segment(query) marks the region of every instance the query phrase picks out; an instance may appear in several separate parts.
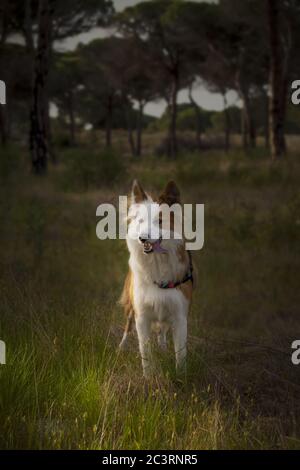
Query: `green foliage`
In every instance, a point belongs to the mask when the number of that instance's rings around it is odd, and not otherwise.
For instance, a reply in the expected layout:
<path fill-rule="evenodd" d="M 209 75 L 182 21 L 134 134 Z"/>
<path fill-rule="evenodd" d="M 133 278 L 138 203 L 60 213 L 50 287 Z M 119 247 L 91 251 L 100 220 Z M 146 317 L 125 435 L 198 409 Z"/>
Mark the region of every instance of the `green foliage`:
<path fill-rule="evenodd" d="M 114 149 L 106 149 L 98 152 L 93 149 L 85 148 L 79 148 L 70 150 L 65 152 L 63 160 L 65 164 L 65 169 L 59 180 L 60 184 L 65 190 L 76 191 L 87 191 L 88 189 L 99 188 L 116 184 L 125 176 L 126 171 L 122 157 Z"/>
<path fill-rule="evenodd" d="M 71 147 L 72 145 L 70 134 L 71 133 L 65 130 L 64 129 L 63 124 L 60 119 L 60 122 L 56 124 L 59 124 L 61 125 L 60 129 L 58 129 L 59 125 L 56 125 L 55 126 L 55 131 L 53 141 L 54 146 L 59 149 L 63 149 Z"/>
<path fill-rule="evenodd" d="M 19 173 L 20 169 L 24 167 L 24 153 L 20 152 L 19 148 L 11 145 L 4 148 L 0 146 L 0 184 L 6 186 L 11 184 L 12 180 L 17 178 Z"/>
<path fill-rule="evenodd" d="M 201 133 L 204 133 L 210 129 L 211 125 L 211 118 L 213 114 L 212 112 L 204 110 L 199 107 L 198 114 L 193 107 L 186 105 L 179 107 L 178 120 L 178 129 L 182 131 L 189 130 L 197 131 L 197 126 L 198 124 Z M 197 124 L 197 120 L 200 122 Z"/>
<path fill-rule="evenodd" d="M 178 113 L 177 124 L 178 130 L 183 131 L 191 130 L 192 131 L 196 131 L 197 125 L 197 115 L 194 108 L 190 105 L 183 104 L 185 105 L 178 105 Z M 170 116 L 167 109 L 162 117 L 149 125 L 149 130 L 166 131 L 169 129 Z M 209 111 L 199 108 L 200 122 L 200 126 L 201 132 L 205 132 L 212 127 L 211 119 L 214 114 L 214 112 Z"/>
<path fill-rule="evenodd" d="M 178 110 L 177 127 L 179 131 L 192 131 L 196 132 L 197 128 L 197 119 L 199 119 L 199 126 L 201 133 L 208 133 L 211 131 L 214 133 L 225 133 L 225 117 L 224 112 L 212 111 L 208 111 L 200 108 L 197 114 L 194 107 L 188 104 L 178 105 Z M 228 111 L 230 123 L 230 129 L 232 133 L 240 134 L 241 118 L 241 113 L 239 107 L 228 107 Z M 148 130 L 167 131 L 169 127 L 170 116 L 167 110 L 162 117 L 149 125 Z"/>

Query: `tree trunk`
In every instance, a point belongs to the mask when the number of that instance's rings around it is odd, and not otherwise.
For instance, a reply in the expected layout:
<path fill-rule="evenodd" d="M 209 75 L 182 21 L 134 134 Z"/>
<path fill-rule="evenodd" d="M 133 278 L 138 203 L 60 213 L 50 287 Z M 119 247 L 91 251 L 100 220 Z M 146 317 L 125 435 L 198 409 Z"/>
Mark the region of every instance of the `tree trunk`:
<path fill-rule="evenodd" d="M 225 120 L 225 152 L 228 153 L 230 149 L 231 145 L 231 126 L 230 117 L 228 109 L 225 108 L 224 112 Z"/>
<path fill-rule="evenodd" d="M 136 155 L 136 148 L 133 134 L 131 125 L 128 125 L 128 140 L 130 147 L 132 156 L 135 157 Z"/>
<path fill-rule="evenodd" d="M 8 5 L 8 1 L 2 0 L 1 4 L 0 5 L 0 21 L 1 25 L 0 29 L 1 33 L 0 40 L 0 46 L 4 46 L 5 42 L 6 42 L 8 33 L 9 33 L 8 22 L 9 18 Z"/>
<path fill-rule="evenodd" d="M 6 100 L 6 84 L 1 83 L 1 95 L 4 94 L 3 98 L 4 98 L 3 103 L 0 99 L 0 135 L 1 145 L 4 147 L 7 143 L 8 138 L 7 117 L 7 112 L 6 105 L 7 107 Z M 4 48 L 9 30 L 8 27 L 9 14 L 7 10 L 8 10 L 8 2 L 4 0 L 0 6 L 0 21 L 1 25 L 0 29 L 1 33 L 0 40 L 0 55 Z M 0 79 L 4 77 L 0 77 Z"/>
<path fill-rule="evenodd" d="M 49 157 L 51 161 L 54 165 L 57 164 L 57 156 L 54 148 L 52 134 L 52 130 L 50 112 L 50 103 L 48 93 L 46 96 L 46 118 L 45 116 L 46 122 L 46 132 L 48 145 L 48 149 Z"/>
<path fill-rule="evenodd" d="M 75 121 L 74 102 L 74 95 L 72 90 L 71 90 L 68 97 L 69 99 L 69 121 L 70 127 L 69 125 L 70 131 L 70 140 L 71 146 L 75 146 L 76 144 L 76 126 Z"/>
<path fill-rule="evenodd" d="M 245 109 L 244 106 L 241 110 L 241 125 L 242 141 L 242 145 L 244 150 L 246 151 L 249 147 L 248 130 L 246 120 Z"/>
<path fill-rule="evenodd" d="M 32 12 L 32 0 L 26 0 L 25 5 L 25 13 L 24 17 L 23 30 L 25 41 L 26 47 L 29 53 L 31 58 L 30 62 L 32 78 L 34 84 L 34 76 L 35 54 L 35 49 L 33 29 Z M 54 149 L 52 138 L 51 122 L 50 113 L 50 105 L 48 93 L 46 88 L 45 93 L 45 116 L 46 122 L 45 126 L 46 130 L 46 137 L 48 144 L 48 153 L 52 163 L 56 164 L 57 162 L 56 155 Z M 52 50 L 52 44 L 49 44 L 48 70 L 50 66 L 50 58 Z M 49 0 L 49 6 L 50 4 L 52 0 Z M 51 36 L 51 30 L 49 35 Z"/>
<path fill-rule="evenodd" d="M 290 82 L 291 54 L 293 46 L 293 28 L 291 18 L 287 18 L 287 33 L 283 55 L 284 57 L 282 71 L 282 80 L 281 101 L 280 99 L 281 107 L 281 111 L 283 126 L 283 131 L 281 135 L 281 142 L 285 154 L 287 150 L 284 128 L 285 122 L 286 121 L 287 105 L 289 93 Z"/>
<path fill-rule="evenodd" d="M 111 140 L 112 132 L 112 125 L 113 105 L 113 97 L 111 94 L 108 98 L 107 104 L 106 119 L 106 147 L 109 148 L 111 147 L 112 143 L 112 138 Z"/>
<path fill-rule="evenodd" d="M 142 140 L 143 120 L 143 113 L 145 104 L 142 102 L 140 102 L 137 116 L 137 120 L 136 139 L 136 155 L 137 157 L 141 157 L 142 153 Z"/>
<path fill-rule="evenodd" d="M 49 58 L 51 43 L 52 17 L 52 12 L 50 6 L 50 0 L 40 0 L 39 5 L 38 38 L 38 44 L 35 59 L 35 64 L 33 90 L 32 104 L 30 120 L 30 148 L 33 171 L 37 174 L 41 174 L 46 173 L 49 154 L 49 144 L 48 140 L 49 136 L 48 117 L 49 116 L 47 86 L 48 88 Z"/>
<path fill-rule="evenodd" d="M 269 100 L 268 93 L 264 90 L 266 89 L 262 88 L 262 101 L 264 113 L 264 134 L 265 144 L 265 148 L 268 149 L 270 148 L 270 136 L 269 117 Z"/>
<path fill-rule="evenodd" d="M 132 127 L 131 112 L 131 104 L 132 103 L 128 102 L 127 98 L 124 98 L 124 109 L 127 123 L 127 127 L 128 141 L 131 151 L 132 156 L 135 157 L 136 155 L 136 148 L 133 133 Z"/>
<path fill-rule="evenodd" d="M 0 104 L 0 133 L 1 143 L 3 147 L 7 144 L 7 132 L 6 117 L 6 113 L 3 105 Z"/>
<path fill-rule="evenodd" d="M 24 35 L 26 47 L 33 61 L 34 56 L 34 52 L 35 50 L 33 34 L 32 21 L 32 0 L 26 0 L 25 3 L 24 27 Z"/>
<path fill-rule="evenodd" d="M 170 120 L 168 146 L 168 153 L 171 158 L 175 158 L 177 154 L 178 149 L 177 136 L 177 98 L 179 86 L 179 80 L 178 71 L 176 70 L 173 74 L 173 79 L 170 100 L 170 104 L 169 108 L 170 112 Z"/>
<path fill-rule="evenodd" d="M 224 93 L 223 91 L 224 107 L 225 127 L 225 149 L 226 153 L 229 152 L 230 148 L 231 123 L 230 115 L 228 109 L 228 105 L 226 96 L 226 92 Z"/>
<path fill-rule="evenodd" d="M 282 130 L 280 134 L 281 146 L 283 149 L 283 154 L 286 154 L 287 148 L 285 132 L 284 128 L 285 126 L 286 117 L 287 109 L 287 105 L 289 90 L 289 77 L 288 72 L 287 74 L 283 79 L 282 90 L 280 104 L 280 112 L 283 125 Z"/>
<path fill-rule="evenodd" d="M 243 103 L 243 108 L 241 114 L 242 139 L 243 143 L 243 147 L 245 150 L 248 149 L 249 145 L 253 148 L 257 147 L 256 146 L 256 131 L 251 109 L 249 95 L 249 88 L 241 76 L 242 64 L 243 61 L 241 56 L 240 61 L 240 68 L 237 73 L 236 80 L 236 85 Z"/>
<path fill-rule="evenodd" d="M 271 60 L 270 67 L 270 106 L 269 110 L 271 155 L 273 160 L 279 159 L 283 157 L 285 151 L 284 126 L 284 119 L 282 97 L 283 90 L 282 69 L 282 60 L 280 48 L 279 6 L 278 0 L 268 0 L 268 17 L 270 41 Z"/>
<path fill-rule="evenodd" d="M 256 140 L 257 135 L 255 122 L 252 115 L 252 113 L 250 110 L 250 144 L 251 148 L 255 149 L 257 145 Z"/>
<path fill-rule="evenodd" d="M 194 99 L 192 95 L 192 86 L 190 86 L 189 89 L 189 98 L 192 105 L 195 111 L 196 119 L 196 140 L 199 151 L 202 147 L 202 138 L 201 133 L 202 135 L 201 120 L 201 113 L 198 105 Z"/>
<path fill-rule="evenodd" d="M 256 131 L 252 114 L 250 102 L 248 94 L 248 92 L 243 89 L 242 89 L 241 93 L 243 102 L 244 110 L 244 114 L 245 124 L 247 131 L 248 139 L 248 143 L 252 149 L 256 147 Z"/>

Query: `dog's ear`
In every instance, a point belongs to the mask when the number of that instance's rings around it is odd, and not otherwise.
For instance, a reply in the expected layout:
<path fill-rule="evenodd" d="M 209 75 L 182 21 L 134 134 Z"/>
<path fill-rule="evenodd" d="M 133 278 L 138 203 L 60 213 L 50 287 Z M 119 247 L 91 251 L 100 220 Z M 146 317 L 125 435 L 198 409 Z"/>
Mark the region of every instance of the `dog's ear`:
<path fill-rule="evenodd" d="M 134 180 L 132 188 L 132 201 L 135 203 L 140 203 L 147 199 L 147 196 L 139 182 L 136 180 Z"/>
<path fill-rule="evenodd" d="M 180 196 L 180 191 L 175 182 L 174 181 L 170 181 L 166 186 L 163 192 L 160 196 L 159 198 L 159 202 L 160 204 L 165 203 L 171 206 L 174 204 L 179 203 L 179 205 L 181 201 Z"/>

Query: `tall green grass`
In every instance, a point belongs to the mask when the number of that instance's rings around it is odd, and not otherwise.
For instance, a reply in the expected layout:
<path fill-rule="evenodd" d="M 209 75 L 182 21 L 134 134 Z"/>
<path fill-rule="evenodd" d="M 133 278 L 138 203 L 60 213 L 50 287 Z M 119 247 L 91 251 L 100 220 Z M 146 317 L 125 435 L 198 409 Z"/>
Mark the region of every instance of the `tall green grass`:
<path fill-rule="evenodd" d="M 1 300 L 0 337 L 7 344 L 7 364 L 0 367 L 0 448 L 75 449 L 229 449 L 299 448 L 299 371 L 290 361 L 290 344 L 299 334 L 299 199 L 297 182 L 300 174 L 300 165 L 296 158 L 273 168 L 264 157 L 243 159 L 241 154 L 210 153 L 183 157 L 176 162 L 148 158 L 140 163 L 127 161 L 127 172 L 119 174 L 119 185 L 111 188 L 96 184 L 84 191 L 70 175 L 67 165 L 62 164 L 41 180 L 34 178 L 19 159 L 22 151 L 10 148 L 12 170 L 7 160 L 4 166 L 0 196 L 1 229 L 0 284 Z M 98 241 L 95 234 L 97 205 L 101 202 L 116 199 L 116 191 L 129 190 L 130 177 L 137 177 L 148 187 L 159 190 L 169 178 L 176 178 L 181 186 L 184 202 L 205 202 L 205 247 L 195 258 L 199 273 L 199 283 L 189 320 L 188 369 L 184 380 L 176 379 L 172 343 L 166 355 L 157 354 L 157 377 L 150 383 L 143 381 L 136 339 L 133 334 L 129 351 L 117 354 L 117 346 L 122 334 L 123 316 L 117 303 L 126 273 L 128 256 L 125 243 L 120 241 Z M 58 184 L 58 178 L 72 179 L 69 187 Z M 62 160 L 72 158 L 68 150 Z"/>

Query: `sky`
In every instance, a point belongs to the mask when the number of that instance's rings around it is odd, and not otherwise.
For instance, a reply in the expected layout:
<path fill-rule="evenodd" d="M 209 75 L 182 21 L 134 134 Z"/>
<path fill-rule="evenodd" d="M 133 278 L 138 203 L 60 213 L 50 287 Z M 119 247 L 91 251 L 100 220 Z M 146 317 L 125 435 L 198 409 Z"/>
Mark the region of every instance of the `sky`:
<path fill-rule="evenodd" d="M 118 11 L 121 11 L 126 8 L 130 6 L 132 6 L 138 3 L 141 3 L 146 0 L 114 0 L 115 9 Z"/>
<path fill-rule="evenodd" d="M 224 105 L 222 95 L 215 93 L 211 93 L 204 85 L 200 85 L 194 87 L 193 96 L 197 103 L 204 109 L 220 111 L 224 109 Z M 56 48 L 61 51 L 75 49 L 79 43 L 88 43 L 93 39 L 106 37 L 112 34 L 112 30 L 105 30 L 101 28 L 96 28 L 86 33 L 84 33 L 56 44 Z M 164 113 L 167 105 L 163 99 L 158 101 L 149 103 L 145 109 L 146 113 L 154 116 L 159 117 Z M 143 2 L 148 0 L 114 0 L 115 9 L 119 12 L 130 6 Z M 229 105 L 238 104 L 238 98 L 236 93 L 232 91 L 228 93 L 227 100 Z M 187 90 L 181 90 L 178 97 L 178 103 L 180 104 L 189 102 Z M 205 0 L 212 3 L 216 0 Z M 203 1 L 201 0 L 192 0 L 195 1 Z"/>

